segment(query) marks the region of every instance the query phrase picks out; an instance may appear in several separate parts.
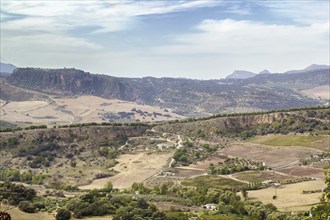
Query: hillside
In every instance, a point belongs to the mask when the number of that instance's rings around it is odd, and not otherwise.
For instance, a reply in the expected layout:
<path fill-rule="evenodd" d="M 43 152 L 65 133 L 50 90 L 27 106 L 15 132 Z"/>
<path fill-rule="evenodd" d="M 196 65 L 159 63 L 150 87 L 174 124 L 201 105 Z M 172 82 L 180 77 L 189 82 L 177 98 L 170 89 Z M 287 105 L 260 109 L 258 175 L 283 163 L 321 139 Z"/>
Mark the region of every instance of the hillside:
<path fill-rule="evenodd" d="M 153 210 L 160 209 L 170 215 L 175 212 L 179 215 L 187 213 L 192 216 L 198 216 L 197 212 L 202 211 L 205 204 L 216 203 L 217 212 L 203 213 L 203 216 L 213 215 L 217 220 L 224 215 L 221 208 L 230 210 L 225 212 L 226 216 L 234 214 L 245 219 L 256 215 L 248 211 L 251 207 L 268 209 L 267 215 L 293 216 L 297 219 L 318 202 L 325 185 L 323 181 L 323 168 L 329 159 L 329 108 L 323 107 L 266 112 L 222 115 L 201 119 L 189 119 L 160 125 L 107 123 L 99 124 L 94 123 L 69 125 L 47 128 L 43 126 L 31 127 L 21 130 L 0 132 L 0 147 L 1 153 L 0 168 L 0 181 L 15 181 L 25 183 L 26 189 L 35 190 L 33 198 L 25 198 L 23 193 L 7 193 L 12 190 L 19 190 L 21 186 L 13 187 L 12 183 L 0 183 L 0 195 L 24 212 L 39 212 L 32 215 L 30 220 L 43 213 L 56 211 L 58 204 L 72 211 L 75 218 L 99 215 L 118 215 L 122 206 L 152 203 Z M 228 201 L 235 201 L 234 205 L 245 211 L 238 214 Z M 278 184 L 275 200 L 273 183 Z M 96 212 L 88 207 L 98 207 Z M 17 217 L 17 213 L 10 212 L 13 216 Z M 23 199 L 28 201 L 28 207 Z"/>
<path fill-rule="evenodd" d="M 239 112 L 259 110 L 280 109 L 295 107 L 313 106 L 322 104 L 325 101 L 308 98 L 297 90 L 301 89 L 310 89 L 317 86 L 327 84 L 329 80 L 328 75 L 328 70 L 320 70 L 295 74 L 260 74 L 254 77 L 246 79 L 204 80 L 196 80 L 177 78 L 155 78 L 151 77 L 141 78 L 121 78 L 103 75 L 91 74 L 80 70 L 72 69 L 50 69 L 18 68 L 14 72 L 7 80 L 10 85 L 38 91 L 49 95 L 66 96 L 92 95 L 110 99 L 117 99 L 173 109 L 175 113 L 188 116 L 200 116 L 224 112 Z M 1 91 L 1 98 L 10 102 L 10 95 Z"/>

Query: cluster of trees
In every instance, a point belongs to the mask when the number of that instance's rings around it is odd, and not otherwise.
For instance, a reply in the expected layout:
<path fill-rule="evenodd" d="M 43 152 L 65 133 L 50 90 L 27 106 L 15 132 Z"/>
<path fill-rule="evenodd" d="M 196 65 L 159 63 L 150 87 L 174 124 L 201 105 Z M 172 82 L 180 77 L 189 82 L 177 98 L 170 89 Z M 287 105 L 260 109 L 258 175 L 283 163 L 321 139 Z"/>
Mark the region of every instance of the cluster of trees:
<path fill-rule="evenodd" d="M 0 201 L 5 201 L 9 203 L 11 205 L 18 205 L 20 202 L 25 201 L 32 201 L 36 196 L 36 191 L 30 188 L 25 187 L 22 185 L 15 184 L 10 182 L 0 182 Z"/>
<path fill-rule="evenodd" d="M 24 172 L 21 173 L 19 170 L 15 169 L 8 169 L 6 170 L 0 170 L 0 181 L 12 181 L 21 182 L 29 184 L 42 184 L 44 179 L 45 179 L 45 176 L 40 174 L 33 174 L 32 171 Z"/>
<path fill-rule="evenodd" d="M 267 168 L 263 165 L 263 162 L 244 159 L 234 158 L 228 158 L 224 161 L 225 162 L 218 165 L 220 166 L 215 166 L 214 164 L 210 164 L 208 171 L 209 174 L 220 174 L 224 175 L 231 174 L 248 170 L 263 170 Z"/>
<path fill-rule="evenodd" d="M 47 129 L 47 125 L 31 125 L 31 126 L 23 128 L 19 127 L 14 127 L 0 128 L 0 132 L 11 132 L 24 130 L 28 130 L 43 129 Z"/>
<path fill-rule="evenodd" d="M 329 219 L 330 213 L 330 165 L 327 167 L 326 168 L 325 175 L 325 179 L 326 187 L 325 191 L 322 195 L 320 204 L 312 208 L 311 211 L 313 218 L 313 219 L 318 220 Z"/>
<path fill-rule="evenodd" d="M 219 145 L 211 146 L 208 144 L 203 144 L 199 146 L 198 146 L 191 142 L 188 141 L 183 143 L 183 147 L 176 149 L 176 150 L 173 156 L 173 159 L 175 159 L 175 164 L 179 163 L 180 164 L 186 166 L 187 166 L 195 161 L 199 161 L 205 159 L 211 154 L 215 152 L 218 149 Z"/>
<path fill-rule="evenodd" d="M 155 125 L 149 123 L 135 122 L 125 123 L 121 123 L 113 122 L 115 123 L 109 122 L 105 122 L 99 123 L 95 122 L 92 122 L 88 123 L 78 123 L 63 125 L 53 126 L 53 128 L 70 128 L 81 127 L 100 126 L 138 126 L 151 127 Z M 26 130 L 45 129 L 49 128 L 46 126 L 48 125 L 31 125 L 31 126 L 23 128 L 21 127 L 7 127 L 3 128 L 3 127 L 0 128 L 0 132 L 12 132 Z"/>
<path fill-rule="evenodd" d="M 74 198 L 57 200 L 53 202 L 48 199 L 36 197 L 36 192 L 32 189 L 16 184 L 6 182 L 0 184 L 0 199 L 2 202 L 7 201 L 9 204 L 18 206 L 22 211 L 32 213 L 41 210 L 51 210 L 56 211 L 56 220 L 65 220 L 70 219 L 72 214 L 77 218 L 81 218 L 85 216 L 100 216 L 109 214 L 112 215 L 114 220 L 127 219 L 156 219 L 165 220 L 188 219 L 188 215 L 175 212 L 160 212 L 157 207 L 149 203 L 152 199 L 151 194 L 161 198 L 173 198 L 173 203 L 175 198 L 190 200 L 192 205 L 196 205 L 215 204 L 217 210 L 209 212 L 210 218 L 213 214 L 214 217 L 224 215 L 228 216 L 245 217 L 253 219 L 268 220 L 277 220 L 302 219 L 304 214 L 294 215 L 278 212 L 275 206 L 271 204 L 263 204 L 260 202 L 247 200 L 248 194 L 246 190 L 242 190 L 243 200 L 237 195 L 237 191 L 233 190 L 202 187 L 187 187 L 177 184 L 162 184 L 153 188 L 147 187 L 141 183 L 134 183 L 131 189 L 127 189 L 120 193 L 113 190 L 112 184 L 108 184 L 104 189 L 90 191 Z M 329 194 L 330 178 L 328 174 L 326 181 L 328 187 L 322 198 L 320 205 L 316 206 L 312 209 L 313 219 L 326 219 L 330 212 L 330 192 Z M 190 213 L 191 217 L 195 214 Z"/>

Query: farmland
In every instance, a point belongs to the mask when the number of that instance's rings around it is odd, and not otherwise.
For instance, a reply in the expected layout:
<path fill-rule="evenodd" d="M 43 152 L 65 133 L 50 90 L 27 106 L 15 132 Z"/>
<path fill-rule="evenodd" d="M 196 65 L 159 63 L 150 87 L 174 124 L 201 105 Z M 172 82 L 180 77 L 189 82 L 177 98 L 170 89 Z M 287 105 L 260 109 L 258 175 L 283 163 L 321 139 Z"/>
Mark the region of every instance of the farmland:
<path fill-rule="evenodd" d="M 115 216 L 118 214 L 114 205 L 120 200 L 123 207 L 136 207 L 138 200 L 142 199 L 151 204 L 155 204 L 161 210 L 176 215 L 173 206 L 179 205 L 182 209 L 178 215 L 186 212 L 205 219 L 210 218 L 199 214 L 201 207 L 207 203 L 215 203 L 219 209 L 218 214 L 236 214 L 238 219 L 253 214 L 248 211 L 260 205 L 258 200 L 264 204 L 271 203 L 281 211 L 297 211 L 298 214 L 308 210 L 315 204 L 319 203 L 319 198 L 325 187 L 323 169 L 328 163 L 329 156 L 328 151 L 329 137 L 321 119 L 313 131 L 300 133 L 258 135 L 248 138 L 244 135 L 232 133 L 242 124 L 234 124 L 233 120 L 246 122 L 250 119 L 248 114 L 237 119 L 224 119 L 223 126 L 231 126 L 228 133 L 220 132 L 212 136 L 201 130 L 209 120 L 187 123 L 175 122 L 173 126 L 185 126 L 190 129 L 185 133 L 162 130 L 167 125 L 127 124 L 89 124 L 48 128 L 25 129 L 13 132 L 1 132 L 1 167 L 7 169 L 1 171 L 0 176 L 4 181 L 8 180 L 25 183 L 25 187 L 36 190 L 37 198 L 31 204 L 47 204 L 41 213 L 26 214 L 17 209 L 12 209 L 12 215 L 23 218 L 53 218 L 58 201 L 61 207 L 66 207 L 78 217 L 90 217 L 94 215 L 94 211 L 100 209 L 107 219 L 109 215 Z M 229 200 L 235 200 L 235 210 L 243 209 L 240 213 L 229 210 Z M 77 209 L 77 204 L 85 204 L 87 198 L 88 204 L 85 208 Z M 279 214 L 272 206 L 261 205 L 265 208 Z M 259 123 L 265 123 L 266 116 L 262 115 Z M 240 199 L 241 192 L 247 192 L 244 199 Z M 254 129 L 258 124 L 246 124 Z M 43 217 L 47 209 L 52 214 Z M 282 120 L 285 124 L 288 120 L 276 119 L 277 123 Z M 259 116 L 253 116 L 253 120 L 257 120 Z M 277 199 L 272 198 L 277 192 Z M 216 122 L 211 118 L 210 123 Z M 219 219 L 224 217 L 219 215 Z"/>

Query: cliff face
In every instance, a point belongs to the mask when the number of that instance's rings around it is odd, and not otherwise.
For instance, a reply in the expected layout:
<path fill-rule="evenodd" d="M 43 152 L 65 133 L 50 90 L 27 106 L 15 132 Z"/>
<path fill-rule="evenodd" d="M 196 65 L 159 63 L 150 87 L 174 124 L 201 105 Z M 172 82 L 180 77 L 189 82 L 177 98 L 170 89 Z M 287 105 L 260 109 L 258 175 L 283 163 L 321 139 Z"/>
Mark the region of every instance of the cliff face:
<path fill-rule="evenodd" d="M 94 74 L 75 69 L 57 69 L 17 68 L 10 76 L 7 80 L 12 85 L 38 91 L 49 94 L 68 96 L 88 94 L 106 98 L 113 98 L 147 104 L 160 106 L 173 109 L 176 113 L 188 116 L 201 116 L 215 113 L 230 112 L 239 112 L 255 110 L 284 109 L 295 107 L 313 106 L 323 104 L 319 101 L 308 98 L 296 92 L 291 85 L 297 85 L 306 87 L 321 85 L 328 76 L 326 71 L 299 74 L 262 74 L 252 78 L 231 81 L 225 80 L 196 80 L 177 78 L 155 78 L 151 77 L 139 78 L 125 78 Z"/>
<path fill-rule="evenodd" d="M 45 92 L 51 94 L 76 95 L 88 94 L 95 95 L 107 98 L 116 98 L 126 100 L 134 100 L 136 96 L 134 88 L 132 86 L 117 78 L 99 75 L 94 75 L 80 70 L 72 69 L 46 69 L 24 68 L 19 68 L 14 71 L 12 75 L 7 80 L 13 85 Z"/>

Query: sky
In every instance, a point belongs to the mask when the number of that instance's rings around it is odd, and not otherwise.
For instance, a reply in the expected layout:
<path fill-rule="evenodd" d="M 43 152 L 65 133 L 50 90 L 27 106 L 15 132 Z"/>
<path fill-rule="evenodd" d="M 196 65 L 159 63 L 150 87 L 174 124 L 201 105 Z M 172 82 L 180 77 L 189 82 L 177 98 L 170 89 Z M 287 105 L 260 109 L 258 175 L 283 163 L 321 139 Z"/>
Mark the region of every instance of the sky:
<path fill-rule="evenodd" d="M 82 0 L 33 0 L 1 0 L 0 44 L 1 50 L 1 62 L 11 63 L 19 67 L 68 68 L 72 67 L 93 73 L 124 77 L 174 77 L 200 79 L 220 79 L 236 70 L 245 70 L 257 73 L 265 69 L 275 73 L 283 72 L 294 69 L 302 69 L 311 64 L 330 64 L 329 19 L 330 4 L 328 0 L 207 0 L 100 0 L 96 1 Z"/>

